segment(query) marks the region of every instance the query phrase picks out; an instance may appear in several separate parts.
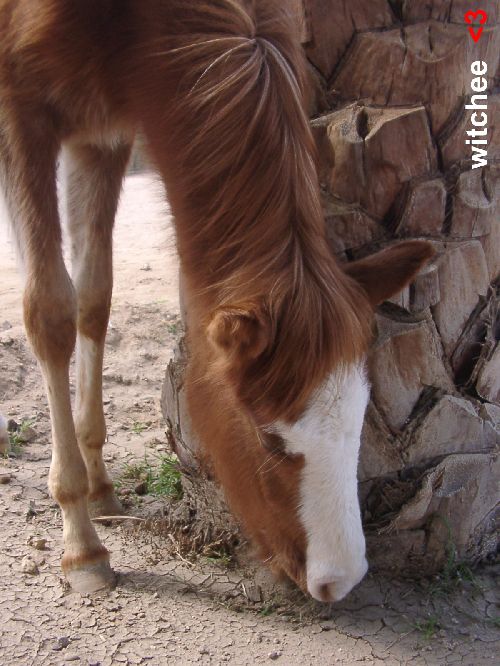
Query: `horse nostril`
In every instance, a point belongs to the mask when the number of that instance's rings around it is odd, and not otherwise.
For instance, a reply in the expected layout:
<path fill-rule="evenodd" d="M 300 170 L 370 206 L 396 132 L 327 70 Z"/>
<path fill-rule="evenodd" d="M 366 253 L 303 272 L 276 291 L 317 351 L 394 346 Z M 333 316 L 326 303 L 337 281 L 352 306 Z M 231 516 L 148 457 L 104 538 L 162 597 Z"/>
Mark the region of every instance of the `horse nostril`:
<path fill-rule="evenodd" d="M 331 602 L 336 600 L 335 589 L 335 583 L 317 582 L 311 582 L 308 586 L 309 593 L 313 596 L 316 600 L 324 602 Z"/>
<path fill-rule="evenodd" d="M 328 603 L 340 601 L 342 599 L 349 593 L 353 586 L 351 583 L 343 580 L 330 581 L 332 582 L 311 584 L 308 587 L 310 593 L 316 600 Z"/>
<path fill-rule="evenodd" d="M 330 585 L 326 584 L 324 584 L 319 586 L 318 591 L 320 599 L 325 602 L 330 602 L 331 600 L 332 602 Z"/>
<path fill-rule="evenodd" d="M 359 567 L 356 572 L 348 574 L 338 569 L 322 575 L 317 571 L 315 575 L 308 577 L 308 590 L 311 595 L 319 601 L 326 602 L 334 602 L 339 601 L 345 597 L 363 578 L 367 571 L 367 564 L 365 559 Z"/>

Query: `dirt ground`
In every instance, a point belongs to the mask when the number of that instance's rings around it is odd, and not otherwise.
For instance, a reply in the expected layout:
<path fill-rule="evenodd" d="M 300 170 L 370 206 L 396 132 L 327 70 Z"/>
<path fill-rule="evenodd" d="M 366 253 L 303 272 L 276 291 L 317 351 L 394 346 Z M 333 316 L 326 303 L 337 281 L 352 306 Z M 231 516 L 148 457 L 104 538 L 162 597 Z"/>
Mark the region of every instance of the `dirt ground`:
<path fill-rule="evenodd" d="M 112 562 L 119 575 L 117 588 L 108 594 L 84 598 L 67 590 L 60 576 L 61 520 L 58 508 L 47 494 L 46 480 L 50 459 L 48 414 L 40 374 L 26 342 L 21 324 L 21 283 L 4 219 L 0 219 L 0 412 L 24 426 L 24 442 L 17 441 L 11 456 L 0 461 L 0 662 L 6 665 L 115 664 L 249 664 L 276 661 L 286 665 L 327 664 L 463 664 L 469 666 L 499 663 L 500 645 L 498 599 L 493 566 L 476 571 L 453 569 L 438 579 L 413 582 L 391 581 L 371 574 L 344 602 L 332 606 L 313 603 L 288 586 L 273 581 L 265 570 L 247 561 L 228 562 L 225 558 L 203 558 L 193 561 L 173 552 L 168 535 L 151 532 L 132 520 L 97 527 L 112 556 Z M 105 457 L 117 479 L 123 478 L 135 463 L 143 464 L 145 456 L 152 466 L 168 450 L 160 408 L 161 383 L 180 327 L 177 291 L 177 267 L 170 224 L 160 187 L 149 175 L 128 177 L 118 217 L 115 245 L 115 288 L 104 376 L 105 407 L 108 423 L 108 443 Z M 129 500 L 131 516 L 161 515 L 170 505 L 155 497 L 134 495 Z"/>

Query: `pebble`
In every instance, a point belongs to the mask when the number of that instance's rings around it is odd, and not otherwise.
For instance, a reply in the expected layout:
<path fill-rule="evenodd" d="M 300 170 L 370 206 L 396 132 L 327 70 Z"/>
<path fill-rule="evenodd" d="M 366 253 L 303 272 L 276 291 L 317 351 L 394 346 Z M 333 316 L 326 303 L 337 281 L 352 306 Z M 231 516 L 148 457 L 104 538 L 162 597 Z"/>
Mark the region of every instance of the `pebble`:
<path fill-rule="evenodd" d="M 33 540 L 31 545 L 37 550 L 42 551 L 46 550 L 47 539 L 41 538 Z"/>
<path fill-rule="evenodd" d="M 37 436 L 37 432 L 32 428 L 30 427 L 25 427 L 18 435 L 18 440 L 23 443 L 29 443 L 35 440 Z"/>
<path fill-rule="evenodd" d="M 12 479 L 12 478 L 10 474 L 0 474 L 0 485 L 6 485 L 10 483 Z"/>
<path fill-rule="evenodd" d="M 70 640 L 69 638 L 64 636 L 65 637 L 59 637 L 55 643 L 53 644 L 52 649 L 54 651 L 60 651 L 66 648 L 70 644 Z"/>
<path fill-rule="evenodd" d="M 35 561 L 31 557 L 27 556 L 22 559 L 21 564 L 21 572 L 32 575 L 38 575 L 39 571 L 38 567 Z"/>
<path fill-rule="evenodd" d="M 9 419 L 7 423 L 7 428 L 9 432 L 17 432 L 19 429 L 19 424 L 13 419 Z"/>
<path fill-rule="evenodd" d="M 273 651 L 268 654 L 269 659 L 273 660 L 277 660 L 278 659 L 282 656 L 282 652 L 280 651 Z"/>
<path fill-rule="evenodd" d="M 140 496 L 147 494 L 147 483 L 144 481 L 140 481 L 134 488 L 135 493 Z"/>
<path fill-rule="evenodd" d="M 320 623 L 320 628 L 325 632 L 332 631 L 334 628 L 334 624 L 332 623 L 328 623 L 324 622 L 326 623 Z"/>

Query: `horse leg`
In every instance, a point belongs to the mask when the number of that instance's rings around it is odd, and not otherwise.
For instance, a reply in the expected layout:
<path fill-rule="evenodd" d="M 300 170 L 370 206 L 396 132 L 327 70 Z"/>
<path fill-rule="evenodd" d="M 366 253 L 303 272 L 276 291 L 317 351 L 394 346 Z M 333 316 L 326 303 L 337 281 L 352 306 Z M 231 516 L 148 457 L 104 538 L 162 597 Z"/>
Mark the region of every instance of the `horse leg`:
<path fill-rule="evenodd" d="M 10 449 L 9 436 L 7 426 L 7 422 L 0 412 L 0 455 L 7 455 Z"/>
<path fill-rule="evenodd" d="M 102 399 L 102 374 L 104 346 L 110 311 L 113 278 L 112 273 L 112 237 L 113 225 L 123 178 L 130 154 L 130 144 L 126 141 L 115 147 L 98 147 L 90 144 L 68 146 L 68 220 L 72 251 L 72 274 L 77 296 L 77 384 L 75 414 L 75 424 L 78 443 L 86 465 L 89 484 L 89 510 L 92 515 L 114 515 L 122 513 L 121 505 L 115 496 L 112 482 L 107 472 L 102 455 L 103 447 L 106 437 L 106 430 Z"/>
<path fill-rule="evenodd" d="M 62 567 L 70 583 L 77 591 L 90 592 L 110 586 L 115 582 L 107 551 L 102 545 L 90 519 L 87 506 L 88 484 L 86 467 L 77 443 L 70 401 L 69 366 L 76 339 L 76 299 L 74 289 L 63 260 L 56 188 L 56 166 L 59 144 L 50 116 L 45 117 L 43 109 L 36 109 L 33 114 L 26 115 L 21 108 L 7 117 L 4 113 L 0 130 L 0 178 L 3 183 L 11 219 L 25 269 L 24 318 L 27 334 L 42 371 L 49 403 L 52 429 L 52 458 L 49 475 L 49 490 L 62 510 L 64 549 Z"/>

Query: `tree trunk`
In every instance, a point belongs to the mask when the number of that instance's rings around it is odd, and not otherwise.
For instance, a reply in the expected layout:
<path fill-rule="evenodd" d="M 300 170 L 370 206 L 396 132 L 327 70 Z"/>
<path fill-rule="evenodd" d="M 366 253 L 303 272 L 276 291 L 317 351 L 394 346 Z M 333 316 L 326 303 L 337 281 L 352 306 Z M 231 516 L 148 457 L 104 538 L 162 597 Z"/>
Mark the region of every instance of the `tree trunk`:
<path fill-rule="evenodd" d="M 496 0 L 485 0 L 480 6 L 490 17 L 479 42 L 472 41 L 463 16 L 471 8 L 469 0 L 295 0 L 311 74 L 313 130 L 317 139 L 326 224 L 333 252 L 346 261 L 365 256 L 399 239 L 424 238 L 431 240 L 438 251 L 436 260 L 399 296 L 379 309 L 377 320 L 378 335 L 369 358 L 373 396 L 366 416 L 359 472 L 360 491 L 371 562 L 378 569 L 408 573 L 433 573 L 453 554 L 472 563 L 495 551 L 499 469 L 497 452 L 500 441 L 500 324 L 499 313 L 500 233 L 500 11 Z M 197 444 L 190 432 L 182 385 L 183 354 L 168 367 L 163 405 L 177 451 L 185 464 L 196 467 Z M 488 64 L 488 167 L 474 168 L 465 130 L 471 129 L 471 111 L 464 110 L 471 97 L 471 63 L 478 59 Z"/>

